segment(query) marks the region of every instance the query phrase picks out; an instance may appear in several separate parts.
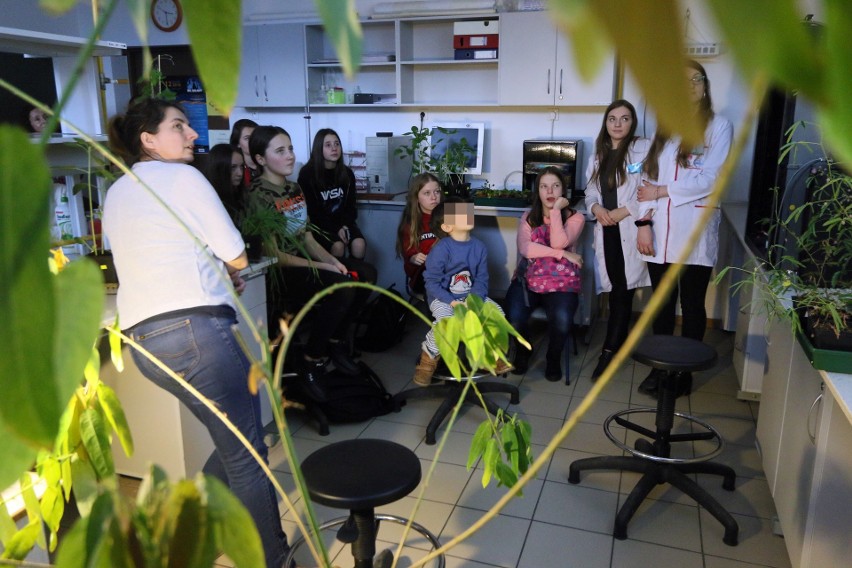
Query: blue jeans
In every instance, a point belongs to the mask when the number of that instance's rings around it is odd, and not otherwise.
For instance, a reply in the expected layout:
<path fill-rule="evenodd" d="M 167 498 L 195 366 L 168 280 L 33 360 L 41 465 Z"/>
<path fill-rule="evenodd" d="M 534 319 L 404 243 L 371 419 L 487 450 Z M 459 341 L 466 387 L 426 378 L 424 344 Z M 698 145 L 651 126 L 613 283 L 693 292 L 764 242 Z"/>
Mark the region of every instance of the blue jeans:
<path fill-rule="evenodd" d="M 266 460 L 267 454 L 260 415 L 259 397 L 250 395 L 247 385 L 249 362 L 236 341 L 230 326 L 237 324 L 235 314 L 231 307 L 219 306 L 169 313 L 139 323 L 130 330 L 131 337 L 218 406 Z M 173 394 L 206 426 L 216 448 L 202 471 L 225 481 L 252 516 L 261 538 L 268 568 L 280 568 L 289 550 L 286 536 L 283 531 L 276 493 L 265 473 L 241 443 L 212 412 L 144 356 L 132 349 L 132 357 L 142 374 L 158 386 Z"/>
<path fill-rule="evenodd" d="M 573 292 L 557 292 L 541 294 L 527 290 L 517 277 L 511 283 L 506 295 L 507 319 L 518 332 L 527 340 L 529 335 L 529 319 L 533 311 L 539 306 L 544 306 L 548 322 L 548 347 L 546 357 L 550 359 L 558 359 L 561 355 L 563 347 L 570 333 L 578 303 L 578 295 Z"/>

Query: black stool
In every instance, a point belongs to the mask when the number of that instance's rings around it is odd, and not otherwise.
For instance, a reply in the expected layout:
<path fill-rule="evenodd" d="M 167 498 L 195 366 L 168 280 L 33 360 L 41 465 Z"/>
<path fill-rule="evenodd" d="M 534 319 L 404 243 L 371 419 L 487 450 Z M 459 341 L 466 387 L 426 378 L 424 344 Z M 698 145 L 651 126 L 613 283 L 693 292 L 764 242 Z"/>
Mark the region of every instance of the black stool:
<path fill-rule="evenodd" d="M 393 515 L 375 514 L 374 507 L 391 503 L 407 495 L 416 488 L 421 479 L 421 464 L 414 452 L 395 442 L 376 439 L 354 439 L 334 443 L 314 452 L 303 461 L 301 466 L 310 497 L 314 502 L 331 507 L 350 510 L 350 515 L 329 521 L 320 526 L 320 530 L 340 526 L 337 539 L 350 544 L 356 568 L 373 568 L 376 537 L 381 519 L 405 525 L 409 520 Z M 419 523 L 412 523 L 411 527 L 429 541 L 434 549 L 441 548 L 438 539 Z M 285 566 L 289 566 L 304 539 L 300 537 L 293 544 Z M 443 568 L 446 562 L 441 554 L 438 558 L 438 568 Z"/>
<path fill-rule="evenodd" d="M 708 493 L 686 474 L 705 473 L 723 476 L 723 489 L 734 491 L 736 475 L 732 467 L 707 461 L 721 453 L 725 443 L 718 431 L 708 424 L 694 417 L 674 410 L 678 388 L 678 374 L 710 369 L 716 364 L 717 354 L 713 348 L 695 339 L 673 336 L 649 336 L 644 338 L 632 356 L 636 361 L 667 372 L 659 387 L 659 396 L 656 410 L 647 408 L 623 410 L 608 417 L 603 426 L 607 437 L 620 448 L 630 453 L 630 456 L 603 456 L 577 460 L 570 465 L 568 481 L 573 484 L 579 483 L 581 470 L 625 470 L 643 474 L 616 516 L 613 535 L 621 541 L 627 538 L 627 524 L 652 489 L 658 484 L 669 483 L 688 495 L 709 512 L 725 527 L 724 543 L 735 547 L 738 541 L 738 525 L 731 515 Z M 671 458 L 671 443 L 716 440 L 716 447 L 709 453 L 691 458 Z M 610 429 L 612 421 L 647 438 L 638 438 L 633 449 L 618 440 Z M 626 420 L 624 416 L 635 413 L 655 413 L 656 431 L 651 430 Z M 671 434 L 675 416 L 703 428 L 702 432 L 687 434 Z"/>
<path fill-rule="evenodd" d="M 397 408 L 404 406 L 409 399 L 442 398 L 442 402 L 432 417 L 426 429 L 426 445 L 432 445 L 436 444 L 436 432 L 444 420 L 458 401 L 465 386 L 464 381 L 453 377 L 442 360 L 433 376 L 433 384 L 423 387 L 419 386 L 400 392 L 393 397 Z M 476 386 L 483 395 L 489 393 L 504 393 L 510 395 L 510 404 L 519 404 L 519 392 L 518 387 L 508 382 L 486 381 L 480 379 L 493 376 L 488 372 L 484 370 L 479 370 L 470 378 L 476 382 Z M 480 406 L 480 400 L 472 390 L 469 389 L 462 403 Z M 499 407 L 487 397 L 482 396 L 487 409 L 493 415 L 497 415 Z"/>

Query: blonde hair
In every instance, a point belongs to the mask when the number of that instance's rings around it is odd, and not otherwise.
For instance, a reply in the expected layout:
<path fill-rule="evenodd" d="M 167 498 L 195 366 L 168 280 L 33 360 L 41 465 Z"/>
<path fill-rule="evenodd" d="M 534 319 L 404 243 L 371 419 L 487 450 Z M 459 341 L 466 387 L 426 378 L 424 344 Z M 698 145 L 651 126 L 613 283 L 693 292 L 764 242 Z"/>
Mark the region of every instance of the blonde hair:
<path fill-rule="evenodd" d="M 422 221 L 423 212 L 420 207 L 418 198 L 420 190 L 428 183 L 433 182 L 440 183 L 436 176 L 428 172 L 419 174 L 411 180 L 406 198 L 406 204 L 397 231 L 396 253 L 397 257 L 401 257 L 406 249 L 419 247 L 421 234 L 423 230 Z M 405 230 L 407 227 L 409 242 L 406 243 L 402 241 L 406 236 Z"/>

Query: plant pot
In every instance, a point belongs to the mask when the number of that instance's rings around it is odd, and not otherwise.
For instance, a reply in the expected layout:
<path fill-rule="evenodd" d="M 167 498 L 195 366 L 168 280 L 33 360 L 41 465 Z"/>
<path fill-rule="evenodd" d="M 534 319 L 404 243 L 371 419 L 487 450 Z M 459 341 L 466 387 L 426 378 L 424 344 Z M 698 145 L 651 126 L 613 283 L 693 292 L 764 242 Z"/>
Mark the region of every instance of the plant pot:
<path fill-rule="evenodd" d="M 796 334 L 799 342 L 814 368 L 830 372 L 849 373 L 852 368 L 852 332 L 847 329 L 842 330 L 839 337 L 826 325 L 819 323 L 815 324 L 804 308 L 798 307 L 795 312 L 802 325 L 802 331 Z"/>

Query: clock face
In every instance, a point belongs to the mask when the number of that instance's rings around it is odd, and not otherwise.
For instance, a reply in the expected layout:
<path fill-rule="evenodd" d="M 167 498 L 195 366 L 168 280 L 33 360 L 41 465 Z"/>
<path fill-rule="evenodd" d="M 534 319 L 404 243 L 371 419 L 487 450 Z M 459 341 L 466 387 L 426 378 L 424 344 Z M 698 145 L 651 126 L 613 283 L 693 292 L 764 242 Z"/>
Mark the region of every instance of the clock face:
<path fill-rule="evenodd" d="M 182 9 L 179 0 L 153 0 L 151 8 L 151 18 L 156 27 L 163 31 L 168 32 L 176 30 L 180 25 L 182 21 Z"/>

